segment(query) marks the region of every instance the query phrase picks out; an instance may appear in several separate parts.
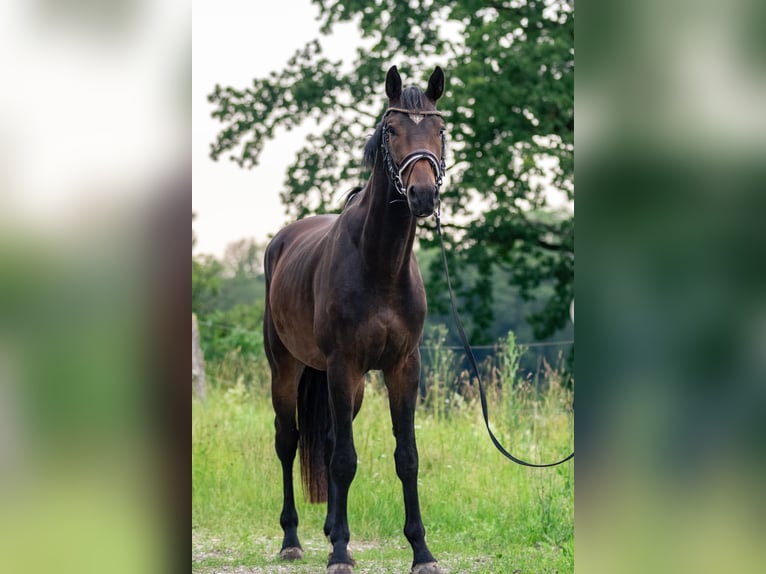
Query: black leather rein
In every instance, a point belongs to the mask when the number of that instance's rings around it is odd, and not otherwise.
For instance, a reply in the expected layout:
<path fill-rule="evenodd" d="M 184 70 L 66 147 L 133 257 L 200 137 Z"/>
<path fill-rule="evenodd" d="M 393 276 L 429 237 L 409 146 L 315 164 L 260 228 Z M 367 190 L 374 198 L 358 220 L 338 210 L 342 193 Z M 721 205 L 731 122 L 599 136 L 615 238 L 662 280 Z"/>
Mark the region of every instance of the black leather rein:
<path fill-rule="evenodd" d="M 439 212 L 435 214 L 436 229 L 440 242 L 442 257 L 450 299 L 452 313 L 460 339 L 478 382 L 482 412 L 486 427 L 492 442 L 499 452 L 510 460 L 520 465 L 539 468 L 556 466 L 568 461 L 574 457 L 574 451 L 564 458 L 556 462 L 544 464 L 536 464 L 527 462 L 516 457 L 509 453 L 499 442 L 492 431 L 489 424 L 487 400 L 477 362 L 468 341 L 457 311 L 454 294 L 450 279 L 445 248 L 441 229 Z"/>

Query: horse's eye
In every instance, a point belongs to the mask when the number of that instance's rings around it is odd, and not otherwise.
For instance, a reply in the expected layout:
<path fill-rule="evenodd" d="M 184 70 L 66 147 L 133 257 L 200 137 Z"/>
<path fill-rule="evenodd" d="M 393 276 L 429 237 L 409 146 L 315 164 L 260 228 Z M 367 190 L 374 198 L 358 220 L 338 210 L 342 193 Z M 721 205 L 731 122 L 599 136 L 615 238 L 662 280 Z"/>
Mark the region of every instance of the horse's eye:
<path fill-rule="evenodd" d="M 388 130 L 389 134 L 393 136 L 397 135 L 395 130 L 392 127 L 388 127 Z"/>

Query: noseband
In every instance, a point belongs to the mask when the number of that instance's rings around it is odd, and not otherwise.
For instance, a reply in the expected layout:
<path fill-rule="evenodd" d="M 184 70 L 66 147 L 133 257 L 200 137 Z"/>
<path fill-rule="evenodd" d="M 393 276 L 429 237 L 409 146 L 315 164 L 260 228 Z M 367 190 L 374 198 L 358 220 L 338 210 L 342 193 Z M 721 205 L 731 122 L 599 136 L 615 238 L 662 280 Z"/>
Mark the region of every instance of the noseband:
<path fill-rule="evenodd" d="M 445 149 L 446 145 L 444 133 L 441 133 L 441 159 L 429 150 L 425 149 L 416 149 L 404 157 L 399 165 L 395 162 L 391 153 L 389 128 L 385 120 L 389 113 L 394 112 L 404 113 L 413 116 L 419 116 L 432 115 L 443 116 L 438 110 L 410 110 L 390 107 L 384 114 L 382 122 L 382 141 L 381 146 L 384 159 L 389 178 L 395 189 L 402 195 L 407 196 L 406 187 L 403 182 L 402 177 L 406 169 L 421 160 L 428 160 L 436 178 L 435 187 L 438 194 L 446 171 L 445 156 Z M 417 122 L 420 120 L 412 120 Z"/>

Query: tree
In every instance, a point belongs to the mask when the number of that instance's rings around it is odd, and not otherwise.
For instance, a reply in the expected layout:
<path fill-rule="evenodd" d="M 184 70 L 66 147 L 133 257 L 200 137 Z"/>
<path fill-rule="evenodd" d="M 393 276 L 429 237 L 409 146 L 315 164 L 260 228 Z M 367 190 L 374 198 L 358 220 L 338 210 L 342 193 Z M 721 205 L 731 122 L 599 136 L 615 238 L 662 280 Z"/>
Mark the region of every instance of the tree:
<path fill-rule="evenodd" d="M 386 69 L 394 63 L 413 84 L 426 76 L 437 62 L 447 71 L 448 86 L 442 107 L 449 131 L 448 173 L 442 199 L 442 220 L 452 270 L 474 267 L 473 281 L 457 283 L 472 329 L 472 341 L 481 343 L 492 320 L 493 282 L 499 273 L 527 299 L 536 298 L 544 285 L 548 294 L 543 309 L 527 317 L 538 339 L 547 337 L 566 324 L 574 280 L 574 216 L 550 204 L 554 192 L 569 202 L 574 198 L 573 170 L 574 118 L 573 91 L 574 65 L 574 8 L 572 0 L 452 1 L 420 1 L 407 4 L 386 0 L 373 4 L 356 0 L 318 0 L 323 34 L 329 34 L 337 22 L 358 21 L 362 37 L 373 42 L 369 50 L 359 49 L 350 71 L 323 56 L 320 39 L 311 40 L 290 59 L 285 69 L 242 88 L 216 86 L 208 97 L 223 128 L 210 148 L 213 160 L 226 153 L 243 168 L 256 165 L 263 147 L 279 127 L 288 129 L 314 118 L 322 131 L 309 136 L 287 173 L 281 197 L 291 217 L 338 210 L 338 194 L 368 177 L 360 161 L 362 146 L 380 118 L 386 101 L 381 86 Z M 428 278 L 429 306 L 438 312 L 446 310 L 446 291 L 437 258 Z M 437 244 L 433 224 L 426 224 L 428 231 L 420 236 L 424 248 Z"/>
<path fill-rule="evenodd" d="M 254 239 L 250 238 L 245 238 L 229 243 L 225 248 L 223 257 L 223 261 L 227 271 L 235 277 L 255 277 L 263 273 L 263 255 L 265 248 Z"/>
<path fill-rule="evenodd" d="M 218 308 L 222 310 L 230 310 L 240 305 L 263 305 L 265 293 L 265 279 L 263 273 L 263 255 L 266 247 L 251 238 L 237 240 L 228 244 L 225 249 L 222 262 L 224 266 L 225 275 L 218 296 Z M 262 330 L 259 325 L 257 331 Z"/>
<path fill-rule="evenodd" d="M 210 254 L 195 254 L 196 236 L 192 228 L 192 311 L 198 319 L 201 348 L 207 361 L 219 365 L 233 353 L 242 359 L 229 364 L 229 375 L 248 374 L 249 362 L 263 357 L 262 327 L 264 308 L 264 279 L 262 271 L 262 258 L 263 248 L 253 239 L 243 239 L 227 245 L 222 262 Z M 197 216 L 192 213 L 193 222 Z"/>
<path fill-rule="evenodd" d="M 216 298 L 221 288 L 223 266 L 213 255 L 199 254 L 194 254 L 197 238 L 192 227 L 192 312 L 203 318 L 216 307 Z M 196 214 L 192 213 L 192 222 L 196 218 Z"/>

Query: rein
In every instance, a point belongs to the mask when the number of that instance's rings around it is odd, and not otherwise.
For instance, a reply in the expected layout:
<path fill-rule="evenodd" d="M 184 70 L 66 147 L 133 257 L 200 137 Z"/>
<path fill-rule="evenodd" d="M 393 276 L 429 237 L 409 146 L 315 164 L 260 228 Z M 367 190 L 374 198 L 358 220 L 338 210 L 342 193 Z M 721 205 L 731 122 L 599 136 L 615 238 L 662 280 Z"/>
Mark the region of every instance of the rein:
<path fill-rule="evenodd" d="M 564 458 L 556 462 L 544 464 L 536 464 L 527 462 L 512 455 L 502 446 L 493 433 L 489 424 L 487 400 L 477 362 L 466 336 L 457 311 L 454 294 L 449 274 L 446 254 L 440 222 L 440 216 L 437 210 L 435 216 L 436 228 L 440 243 L 443 263 L 450 300 L 452 313 L 461 342 L 468 357 L 478 382 L 482 412 L 486 427 L 492 442 L 499 452 L 510 460 L 520 465 L 539 468 L 559 465 L 573 458 L 574 451 Z"/>

